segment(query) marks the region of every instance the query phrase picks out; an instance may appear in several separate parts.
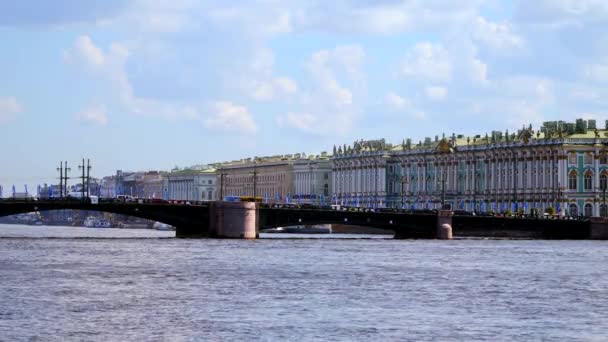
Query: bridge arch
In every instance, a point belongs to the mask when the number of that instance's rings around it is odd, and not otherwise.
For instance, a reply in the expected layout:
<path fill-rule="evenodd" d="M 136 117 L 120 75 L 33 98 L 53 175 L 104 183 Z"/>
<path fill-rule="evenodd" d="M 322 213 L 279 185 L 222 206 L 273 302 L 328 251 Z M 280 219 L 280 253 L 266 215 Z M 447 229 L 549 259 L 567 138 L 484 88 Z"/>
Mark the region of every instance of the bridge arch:
<path fill-rule="evenodd" d="M 198 232 L 193 235 L 199 235 L 204 236 L 208 234 L 209 229 L 209 207 L 205 205 L 200 205 L 196 206 L 147 203 L 102 202 L 98 204 L 93 204 L 80 201 L 62 201 L 4 201 L 0 202 L 0 217 L 33 212 L 70 209 L 73 210 L 82 210 L 120 214 L 164 223 L 175 227 L 183 231 Z"/>

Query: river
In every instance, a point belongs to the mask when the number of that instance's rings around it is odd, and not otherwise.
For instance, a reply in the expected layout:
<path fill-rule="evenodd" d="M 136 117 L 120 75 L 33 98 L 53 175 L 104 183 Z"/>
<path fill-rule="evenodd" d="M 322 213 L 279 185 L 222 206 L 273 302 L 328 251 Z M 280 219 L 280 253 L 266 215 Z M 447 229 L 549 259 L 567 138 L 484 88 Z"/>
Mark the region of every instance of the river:
<path fill-rule="evenodd" d="M 0 341 L 226 341 L 239 340 L 286 341 L 439 341 L 512 340 L 608 341 L 608 241 L 472 240 L 395 240 L 384 238 L 348 238 L 281 239 L 276 237 L 256 240 L 188 240 L 171 238 L 175 232 L 0 225 Z"/>

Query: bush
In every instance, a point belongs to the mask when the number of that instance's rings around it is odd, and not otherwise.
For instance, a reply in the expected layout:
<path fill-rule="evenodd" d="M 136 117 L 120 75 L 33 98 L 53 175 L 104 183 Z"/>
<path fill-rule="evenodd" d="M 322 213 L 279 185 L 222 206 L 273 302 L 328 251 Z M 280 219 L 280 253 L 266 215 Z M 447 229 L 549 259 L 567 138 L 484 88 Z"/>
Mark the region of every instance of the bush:
<path fill-rule="evenodd" d="M 511 216 L 512 214 L 511 210 L 509 209 L 508 209 L 504 212 L 505 216 Z"/>
<path fill-rule="evenodd" d="M 549 214 L 550 215 L 555 215 L 555 208 L 551 207 L 547 207 L 549 208 L 546 208 L 545 213 Z"/>

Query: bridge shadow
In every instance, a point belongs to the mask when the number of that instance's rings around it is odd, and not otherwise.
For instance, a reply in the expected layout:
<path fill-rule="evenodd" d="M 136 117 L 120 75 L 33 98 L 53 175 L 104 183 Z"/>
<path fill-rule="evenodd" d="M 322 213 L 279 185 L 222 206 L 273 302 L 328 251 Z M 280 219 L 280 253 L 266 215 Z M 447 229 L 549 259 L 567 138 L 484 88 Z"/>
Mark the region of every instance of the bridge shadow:
<path fill-rule="evenodd" d="M 355 226 L 364 228 L 369 227 L 392 233 L 395 238 L 416 238 L 427 239 L 436 237 L 436 228 L 437 216 L 432 214 L 421 215 L 417 215 L 398 213 L 385 213 L 363 212 L 328 210 L 314 210 L 279 208 L 261 208 L 259 216 L 259 226 L 260 230 L 282 227 L 305 225 L 322 225 L 326 224 Z"/>

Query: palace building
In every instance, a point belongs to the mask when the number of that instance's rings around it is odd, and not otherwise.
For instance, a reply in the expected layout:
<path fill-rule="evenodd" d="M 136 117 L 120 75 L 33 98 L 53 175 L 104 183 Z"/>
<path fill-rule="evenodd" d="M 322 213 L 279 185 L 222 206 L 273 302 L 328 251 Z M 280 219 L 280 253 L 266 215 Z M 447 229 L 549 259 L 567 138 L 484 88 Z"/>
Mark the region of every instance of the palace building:
<path fill-rule="evenodd" d="M 515 132 L 494 131 L 489 134 L 468 137 L 457 135 L 429 138 L 414 144 L 408 139 L 397 145 L 389 144 L 383 140 L 367 141 L 357 141 L 353 145 L 336 148 L 332 159 L 333 179 L 333 203 L 351 206 L 437 209 L 444 205 L 456 209 L 481 212 L 511 212 L 543 213 L 550 207 L 560 214 L 592 216 L 606 216 L 605 192 L 608 185 L 608 119 L 603 128 L 597 127 L 595 120 L 578 119 L 575 123 L 560 121 L 546 122 L 536 131 L 531 126 L 523 127 Z"/>
<path fill-rule="evenodd" d="M 228 196 L 260 197 L 265 203 L 322 203 L 326 197 L 328 201 L 331 191 L 331 162 L 330 157 L 325 151 L 318 155 L 307 155 L 303 153 L 250 158 L 215 164 L 217 168 L 216 175 L 219 186 L 219 199 Z"/>

